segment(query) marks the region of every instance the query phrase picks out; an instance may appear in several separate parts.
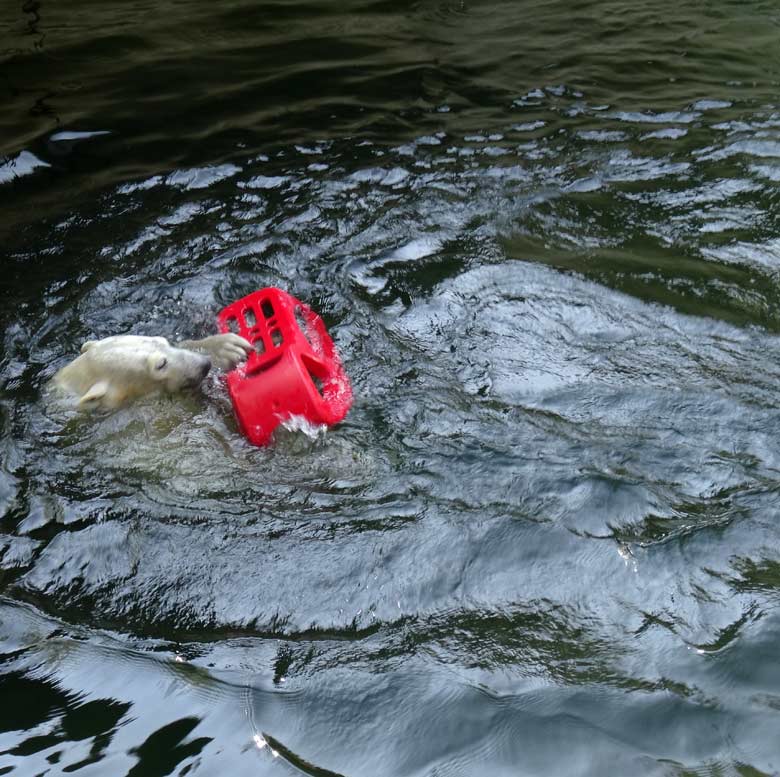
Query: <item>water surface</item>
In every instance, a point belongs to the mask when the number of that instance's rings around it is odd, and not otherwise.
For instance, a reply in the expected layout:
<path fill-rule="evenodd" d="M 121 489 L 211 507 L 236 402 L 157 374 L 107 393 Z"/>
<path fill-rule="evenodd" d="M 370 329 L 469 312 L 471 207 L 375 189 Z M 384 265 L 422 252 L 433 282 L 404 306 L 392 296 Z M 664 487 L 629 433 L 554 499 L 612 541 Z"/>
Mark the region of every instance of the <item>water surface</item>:
<path fill-rule="evenodd" d="M 483 2 L 203 3 L 79 3 L 1 8 L 0 221 L 4 304 L 0 313 L 0 774 L 257 775 L 759 775 L 780 773 L 778 641 L 780 361 L 778 185 L 780 178 L 780 16 L 772 3 Z M 127 332 L 185 338 L 210 334 L 220 307 L 266 284 L 284 287 L 321 312 L 341 352 L 357 398 L 346 423 L 318 437 L 283 430 L 272 449 L 254 449 L 240 437 L 218 375 L 194 396 L 150 399 L 112 414 L 84 416 L 50 400 L 45 383 L 89 339 Z"/>

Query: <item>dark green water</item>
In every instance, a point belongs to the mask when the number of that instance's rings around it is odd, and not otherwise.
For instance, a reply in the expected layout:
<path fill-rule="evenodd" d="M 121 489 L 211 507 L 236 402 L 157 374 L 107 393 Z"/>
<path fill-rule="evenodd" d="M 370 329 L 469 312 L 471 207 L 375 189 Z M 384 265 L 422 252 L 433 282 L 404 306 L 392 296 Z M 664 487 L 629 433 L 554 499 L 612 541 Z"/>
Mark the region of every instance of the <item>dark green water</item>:
<path fill-rule="evenodd" d="M 772 775 L 780 773 L 780 304 L 780 9 L 771 2 L 275 2 L 53 2 L 0 3 L 0 292 L 0 775 L 331 775 L 380 777 L 532 775 Z M 253 449 L 240 438 L 217 376 L 195 396 L 150 400 L 107 416 L 80 416 L 50 401 L 45 383 L 86 339 L 126 332 L 186 337 L 209 334 L 220 306 L 264 285 L 283 286 L 323 313 L 354 383 L 356 402 L 345 424 L 316 439 L 285 431 L 271 450 Z"/>

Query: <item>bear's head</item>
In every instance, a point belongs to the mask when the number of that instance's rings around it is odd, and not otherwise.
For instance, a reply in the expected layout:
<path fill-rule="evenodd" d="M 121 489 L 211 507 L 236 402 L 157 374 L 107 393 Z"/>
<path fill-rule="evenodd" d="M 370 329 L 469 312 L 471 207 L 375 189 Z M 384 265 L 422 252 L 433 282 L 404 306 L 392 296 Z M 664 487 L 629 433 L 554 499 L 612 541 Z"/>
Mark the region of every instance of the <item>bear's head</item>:
<path fill-rule="evenodd" d="M 185 349 L 170 345 L 165 338 L 154 338 L 154 346 L 147 355 L 145 364 L 148 375 L 164 389 L 170 392 L 174 393 L 186 388 L 199 386 L 211 369 L 212 364 L 210 357 Z"/>
<path fill-rule="evenodd" d="M 79 357 L 59 370 L 53 378 L 56 385 L 80 397 L 79 402 L 80 407 L 117 408 L 129 400 L 160 391 L 175 393 L 184 389 L 200 385 L 213 365 L 208 356 L 183 348 L 172 346 L 165 338 L 130 335 L 120 335 L 84 343 Z"/>

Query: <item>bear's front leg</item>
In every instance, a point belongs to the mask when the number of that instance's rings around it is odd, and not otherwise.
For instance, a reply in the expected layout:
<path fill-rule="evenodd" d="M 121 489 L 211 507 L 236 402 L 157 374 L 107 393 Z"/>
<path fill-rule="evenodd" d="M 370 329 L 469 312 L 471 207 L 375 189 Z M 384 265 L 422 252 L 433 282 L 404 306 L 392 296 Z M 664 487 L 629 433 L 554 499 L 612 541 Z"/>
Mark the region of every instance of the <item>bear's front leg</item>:
<path fill-rule="evenodd" d="M 211 358 L 212 365 L 222 370 L 227 371 L 234 369 L 240 362 L 246 359 L 248 354 L 253 350 L 253 346 L 245 338 L 233 333 L 224 333 L 226 334 L 213 335 L 200 340 L 183 341 L 177 344 L 178 347 L 206 354 Z"/>

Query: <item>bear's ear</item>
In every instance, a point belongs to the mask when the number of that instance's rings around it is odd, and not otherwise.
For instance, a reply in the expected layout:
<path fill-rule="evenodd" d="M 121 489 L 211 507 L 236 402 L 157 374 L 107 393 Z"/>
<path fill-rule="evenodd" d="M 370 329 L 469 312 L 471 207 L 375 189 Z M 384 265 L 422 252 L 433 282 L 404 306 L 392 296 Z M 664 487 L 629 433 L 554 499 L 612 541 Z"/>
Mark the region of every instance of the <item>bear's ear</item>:
<path fill-rule="evenodd" d="M 80 350 L 81 353 L 84 353 L 91 348 L 98 342 L 94 340 L 90 340 L 83 343 Z"/>
<path fill-rule="evenodd" d="M 101 399 L 107 394 L 108 388 L 108 381 L 99 381 L 91 386 L 88 390 L 79 400 L 78 405 L 82 406 L 99 401 Z"/>
<path fill-rule="evenodd" d="M 150 375 L 159 379 L 163 379 L 166 373 L 165 369 L 168 364 L 168 358 L 164 352 L 158 350 L 151 353 L 147 358 L 147 368 Z"/>

